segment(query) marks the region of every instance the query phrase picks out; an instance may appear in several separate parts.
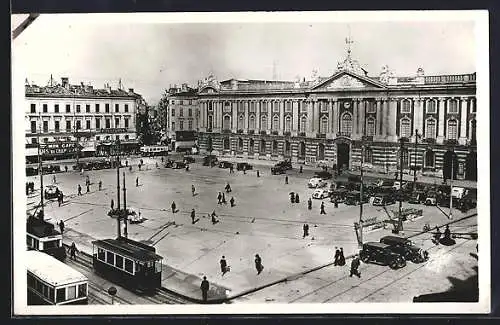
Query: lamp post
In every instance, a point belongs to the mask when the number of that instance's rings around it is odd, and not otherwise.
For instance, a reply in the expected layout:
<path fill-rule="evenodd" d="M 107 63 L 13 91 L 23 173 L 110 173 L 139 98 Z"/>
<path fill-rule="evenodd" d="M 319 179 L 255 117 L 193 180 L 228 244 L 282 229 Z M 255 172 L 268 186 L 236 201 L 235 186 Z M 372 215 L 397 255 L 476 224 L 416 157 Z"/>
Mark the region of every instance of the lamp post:
<path fill-rule="evenodd" d="M 42 221 L 44 217 L 44 200 L 43 181 L 43 166 L 41 150 L 40 135 L 42 131 L 41 126 L 43 122 L 42 120 L 41 113 L 39 113 L 39 123 L 37 135 L 38 160 L 38 164 L 40 179 L 40 214 Z"/>
<path fill-rule="evenodd" d="M 117 234 L 119 239 L 121 236 L 121 228 L 120 198 L 120 177 L 119 173 L 120 163 L 120 153 L 119 155 L 120 149 L 120 139 L 116 140 L 116 159 L 117 167 L 116 165 L 117 175 Z"/>
<path fill-rule="evenodd" d="M 418 129 L 415 129 L 415 136 L 414 155 L 414 168 L 413 173 L 414 171 L 413 188 L 414 193 L 416 189 L 416 182 L 417 178 L 416 174 L 417 170 L 417 149 L 418 139 L 422 136 L 418 133 Z"/>
<path fill-rule="evenodd" d="M 453 183 L 454 169 L 455 153 L 454 150 L 454 145 L 452 148 L 451 162 L 450 179 L 450 203 L 449 201 L 450 206 L 449 211 L 449 215 L 448 217 L 450 220 L 453 219 L 452 212 L 453 197 L 452 194 Z"/>
<path fill-rule="evenodd" d="M 398 218 L 398 226 L 396 232 L 397 233 L 399 233 L 399 231 L 403 231 L 402 208 L 402 197 L 401 192 L 403 180 L 403 155 L 404 144 L 407 140 L 407 138 L 403 137 L 402 136 L 399 140 L 400 144 L 400 148 L 399 179 L 400 183 L 399 188 L 399 193 L 398 197 L 399 201 Z"/>

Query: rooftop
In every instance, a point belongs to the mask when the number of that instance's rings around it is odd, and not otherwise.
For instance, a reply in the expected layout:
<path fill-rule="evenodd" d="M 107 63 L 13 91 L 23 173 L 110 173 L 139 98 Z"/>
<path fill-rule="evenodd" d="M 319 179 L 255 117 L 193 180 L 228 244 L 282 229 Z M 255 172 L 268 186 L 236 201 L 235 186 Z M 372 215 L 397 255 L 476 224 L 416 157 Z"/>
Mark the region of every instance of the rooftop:
<path fill-rule="evenodd" d="M 45 253 L 33 250 L 25 252 L 26 256 L 25 260 L 27 265 L 27 271 L 39 278 L 55 286 L 59 286 L 78 282 L 87 281 L 87 278 L 81 273 L 62 262 Z"/>

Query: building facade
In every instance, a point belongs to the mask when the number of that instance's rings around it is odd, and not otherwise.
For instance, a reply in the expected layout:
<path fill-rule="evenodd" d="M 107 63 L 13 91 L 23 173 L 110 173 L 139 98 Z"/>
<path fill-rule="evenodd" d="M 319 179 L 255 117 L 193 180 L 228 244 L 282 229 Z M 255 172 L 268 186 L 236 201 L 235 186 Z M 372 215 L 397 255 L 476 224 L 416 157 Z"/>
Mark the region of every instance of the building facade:
<path fill-rule="evenodd" d="M 126 151 L 137 146 L 136 133 L 136 114 L 141 106 L 145 105 L 143 98 L 133 90 L 111 89 L 108 84 L 104 89 L 95 89 L 91 86 L 85 85 L 70 85 L 68 78 L 62 78 L 60 83 L 42 87 L 27 84 L 25 88 L 26 112 L 25 117 L 25 133 L 27 152 L 27 158 L 37 155 L 38 140 L 42 144 L 43 154 L 49 158 L 66 158 L 79 154 L 83 156 L 96 155 L 108 155 L 116 140 L 120 140 L 120 151 Z"/>
<path fill-rule="evenodd" d="M 171 140 L 175 140 L 176 131 L 198 131 L 199 114 L 198 95 L 197 89 L 189 87 L 187 84 L 183 84 L 180 88 L 175 86 L 168 89 L 166 116 L 167 135 Z"/>
<path fill-rule="evenodd" d="M 212 77 L 207 78 L 200 86 L 198 94 L 200 110 L 199 133 L 198 139 L 201 152 L 215 150 L 221 154 L 262 159 L 282 159 L 287 158 L 299 163 L 314 164 L 318 161 L 324 161 L 338 168 L 357 168 L 363 159 L 365 166 L 383 172 L 391 172 L 398 169 L 401 161 L 404 169 L 416 168 L 425 172 L 452 175 L 457 178 L 477 179 L 476 128 L 476 74 L 425 76 L 423 69 L 418 69 L 413 77 L 395 77 L 386 66 L 378 77 L 370 77 L 351 56 L 349 49 L 345 60 L 339 62 L 335 73 L 328 77 L 313 76 L 312 80 L 282 81 L 232 79 L 219 82 Z"/>

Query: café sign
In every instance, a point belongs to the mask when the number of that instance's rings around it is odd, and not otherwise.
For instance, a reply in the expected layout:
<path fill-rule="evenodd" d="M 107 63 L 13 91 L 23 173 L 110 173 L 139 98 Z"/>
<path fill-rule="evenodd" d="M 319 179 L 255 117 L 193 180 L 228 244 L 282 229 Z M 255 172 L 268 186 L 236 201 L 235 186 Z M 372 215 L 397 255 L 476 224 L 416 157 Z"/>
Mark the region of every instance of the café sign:
<path fill-rule="evenodd" d="M 73 142 L 60 142 L 58 143 L 49 143 L 40 145 L 40 153 L 43 155 L 54 155 L 59 154 L 76 153 L 77 149 L 77 143 Z"/>

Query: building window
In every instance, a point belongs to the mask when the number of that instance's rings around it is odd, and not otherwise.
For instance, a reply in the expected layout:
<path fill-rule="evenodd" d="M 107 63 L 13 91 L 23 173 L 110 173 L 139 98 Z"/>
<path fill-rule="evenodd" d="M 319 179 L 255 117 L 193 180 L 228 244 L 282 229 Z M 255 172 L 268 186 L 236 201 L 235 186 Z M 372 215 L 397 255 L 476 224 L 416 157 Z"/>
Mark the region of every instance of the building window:
<path fill-rule="evenodd" d="M 278 115 L 274 115 L 274 116 L 272 120 L 272 130 L 274 131 L 278 131 L 279 129 L 279 117 Z"/>
<path fill-rule="evenodd" d="M 321 101 L 319 103 L 320 107 L 320 111 L 323 112 L 327 112 L 328 110 L 327 102 Z"/>
<path fill-rule="evenodd" d="M 48 138 L 43 138 L 43 142 L 46 143 L 48 143 Z"/>
<path fill-rule="evenodd" d="M 402 167 L 403 169 L 408 168 L 409 155 L 408 150 L 407 148 L 403 148 L 402 153 Z M 397 156 L 397 160 L 398 168 L 400 167 L 401 159 L 401 155 L 400 157 L 401 151 L 402 150 L 399 150 Z"/>
<path fill-rule="evenodd" d="M 266 152 L 266 143 L 264 139 L 262 139 L 260 143 L 260 153 L 262 153 L 262 154 Z"/>
<path fill-rule="evenodd" d="M 174 117 L 175 117 L 175 108 L 171 108 L 171 116 Z"/>
<path fill-rule="evenodd" d="M 244 129 L 244 116 L 242 115 L 240 115 L 238 119 L 238 129 Z"/>
<path fill-rule="evenodd" d="M 172 124 L 171 129 L 173 131 L 175 131 L 175 122 L 172 122 L 171 126 Z"/>
<path fill-rule="evenodd" d="M 208 111 L 212 111 L 213 109 L 212 102 L 208 102 Z"/>
<path fill-rule="evenodd" d="M 71 105 L 70 104 L 66 104 L 65 108 L 66 106 L 66 113 L 70 113 L 71 111 Z M 57 112 L 59 108 L 57 106 L 56 110 L 57 108 Z"/>
<path fill-rule="evenodd" d="M 238 138 L 238 150 L 241 151 L 243 150 L 243 140 L 242 138 Z"/>
<path fill-rule="evenodd" d="M 261 118 L 261 125 L 260 129 L 262 130 L 266 130 L 268 129 L 267 116 L 263 115 Z"/>
<path fill-rule="evenodd" d="M 115 118 L 115 128 L 119 128 L 119 123 L 120 119 L 119 118 Z"/>
<path fill-rule="evenodd" d="M 60 130 L 60 122 L 58 121 L 54 121 L 54 124 L 55 132 L 59 132 Z"/>
<path fill-rule="evenodd" d="M 364 163 L 374 164 L 373 163 L 373 149 L 368 147 L 369 148 L 365 148 L 364 155 Z"/>
<path fill-rule="evenodd" d="M 447 128 L 447 138 L 450 139 L 457 140 L 458 138 L 458 124 L 457 120 L 453 119 L 452 119 L 448 121 Z"/>
<path fill-rule="evenodd" d="M 265 113 L 267 113 L 267 102 L 265 101 L 263 102 L 262 103 L 262 107 L 261 111 Z"/>
<path fill-rule="evenodd" d="M 285 119 L 285 132 L 291 132 L 291 118 L 290 116 L 286 116 Z"/>
<path fill-rule="evenodd" d="M 426 132 L 426 138 L 432 139 L 436 137 L 436 120 L 431 118 L 426 120 L 426 126 L 425 124 Z"/>
<path fill-rule="evenodd" d="M 86 129 L 90 130 L 91 128 L 91 120 L 86 120 Z"/>
<path fill-rule="evenodd" d="M 124 136 L 124 138 L 125 140 L 129 140 L 129 135 L 128 134 Z"/>
<path fill-rule="evenodd" d="M 96 119 L 95 123 L 96 121 L 96 129 L 100 129 L 101 128 L 100 123 L 100 119 Z"/>
<path fill-rule="evenodd" d="M 458 114 L 458 101 L 456 100 L 450 100 L 448 103 L 448 113 L 451 114 Z"/>
<path fill-rule="evenodd" d="M 76 122 L 76 129 L 77 131 L 81 129 L 81 122 L 82 121 L 78 120 Z"/>
<path fill-rule="evenodd" d="M 95 104 L 95 112 L 98 113 L 99 113 L 100 109 L 100 108 L 99 104 Z"/>
<path fill-rule="evenodd" d="M 179 122 L 179 130 L 183 130 L 184 128 L 184 122 L 185 121 L 181 120 Z"/>
<path fill-rule="evenodd" d="M 292 107 L 291 103 L 292 105 L 291 101 L 287 101 L 286 104 L 286 109 L 285 111 L 290 113 L 291 111 L 292 113 Z"/>
<path fill-rule="evenodd" d="M 476 101 L 475 99 L 471 99 L 470 103 L 471 109 L 471 113 L 476 113 Z"/>
<path fill-rule="evenodd" d="M 124 120 L 124 127 L 127 128 L 129 127 L 129 120 L 130 119 L 126 118 Z"/>
<path fill-rule="evenodd" d="M 129 273 L 133 273 L 133 261 L 129 259 L 126 258 L 125 261 L 125 270 Z"/>
<path fill-rule="evenodd" d="M 376 102 L 367 102 L 367 113 L 376 113 Z"/>
<path fill-rule="evenodd" d="M 193 128 L 193 122 L 194 121 L 190 120 L 188 122 L 188 130 L 192 130 Z"/>
<path fill-rule="evenodd" d="M 31 104 L 30 109 L 30 113 L 36 113 L 36 104 Z"/>
<path fill-rule="evenodd" d="M 248 148 L 248 152 L 252 154 L 253 154 L 254 150 L 254 140 L 252 139 L 249 140 Z"/>
<path fill-rule="evenodd" d="M 436 107 L 436 100 L 432 99 L 430 100 L 428 100 L 426 104 L 426 112 L 429 114 L 435 114 L 437 110 Z"/>
<path fill-rule="evenodd" d="M 320 128 L 319 132 L 322 134 L 323 134 L 327 133 L 328 127 L 328 117 L 324 116 L 321 119 L 320 124 Z"/>
<path fill-rule="evenodd" d="M 231 119 L 229 115 L 225 115 L 223 119 L 223 129 L 226 130 L 230 130 L 231 128 Z"/>
<path fill-rule="evenodd" d="M 306 130 L 307 117 L 306 116 L 302 116 L 300 120 L 299 129 L 300 132 L 305 132 Z"/>
<path fill-rule="evenodd" d="M 31 121 L 31 133 L 37 133 L 37 125 L 36 121 Z"/>
<path fill-rule="evenodd" d="M 105 105 L 105 113 L 109 113 L 110 111 L 110 105 L 111 104 L 107 103 Z"/>
<path fill-rule="evenodd" d="M 115 112 L 119 112 L 119 104 L 115 104 Z"/>
<path fill-rule="evenodd" d="M 406 118 L 404 118 L 400 120 L 400 137 L 402 137 L 409 138 L 411 135 L 411 123 L 410 119 Z"/>
<path fill-rule="evenodd" d="M 402 102 L 401 109 L 401 113 L 411 113 L 411 104 L 410 100 L 403 100 Z"/>
<path fill-rule="evenodd" d="M 43 132 L 46 133 L 48 132 L 48 121 L 43 121 Z"/>
<path fill-rule="evenodd" d="M 179 110 L 179 116 L 182 117 L 183 117 L 183 110 L 181 107 Z"/>
<path fill-rule="evenodd" d="M 223 149 L 225 150 L 229 150 L 230 148 L 230 143 L 229 138 L 225 137 L 224 139 L 223 137 Z"/>
<path fill-rule="evenodd" d="M 342 115 L 341 124 L 341 134 L 344 136 L 346 136 L 350 137 L 352 130 L 353 125 L 352 124 L 352 117 L 350 113 L 345 113 Z"/>
<path fill-rule="evenodd" d="M 277 154 L 278 152 L 278 142 L 277 140 L 273 140 L 272 145 L 272 154 Z"/>
<path fill-rule="evenodd" d="M 105 122 L 105 126 L 107 129 L 111 128 L 110 119 L 106 119 Z"/>
<path fill-rule="evenodd" d="M 249 128 L 250 130 L 254 130 L 256 126 L 255 123 L 255 117 L 254 115 L 250 115 L 249 120 Z"/>
<path fill-rule="evenodd" d="M 368 118 L 366 124 L 366 135 L 369 136 L 374 136 L 375 134 L 375 119 L 371 118 Z"/>
<path fill-rule="evenodd" d="M 67 120 L 66 121 L 66 131 L 69 132 L 71 131 L 71 121 Z"/>
<path fill-rule="evenodd" d="M 435 165 L 435 155 L 433 151 L 431 150 L 427 150 L 425 153 L 425 161 L 424 159 L 425 165 L 423 166 L 428 167 L 434 167 Z"/>
<path fill-rule="evenodd" d="M 86 113 L 90 113 L 90 106 L 88 103 L 86 106 Z"/>
<path fill-rule="evenodd" d="M 188 110 L 188 116 L 191 117 L 192 117 L 192 110 L 190 107 Z"/>

